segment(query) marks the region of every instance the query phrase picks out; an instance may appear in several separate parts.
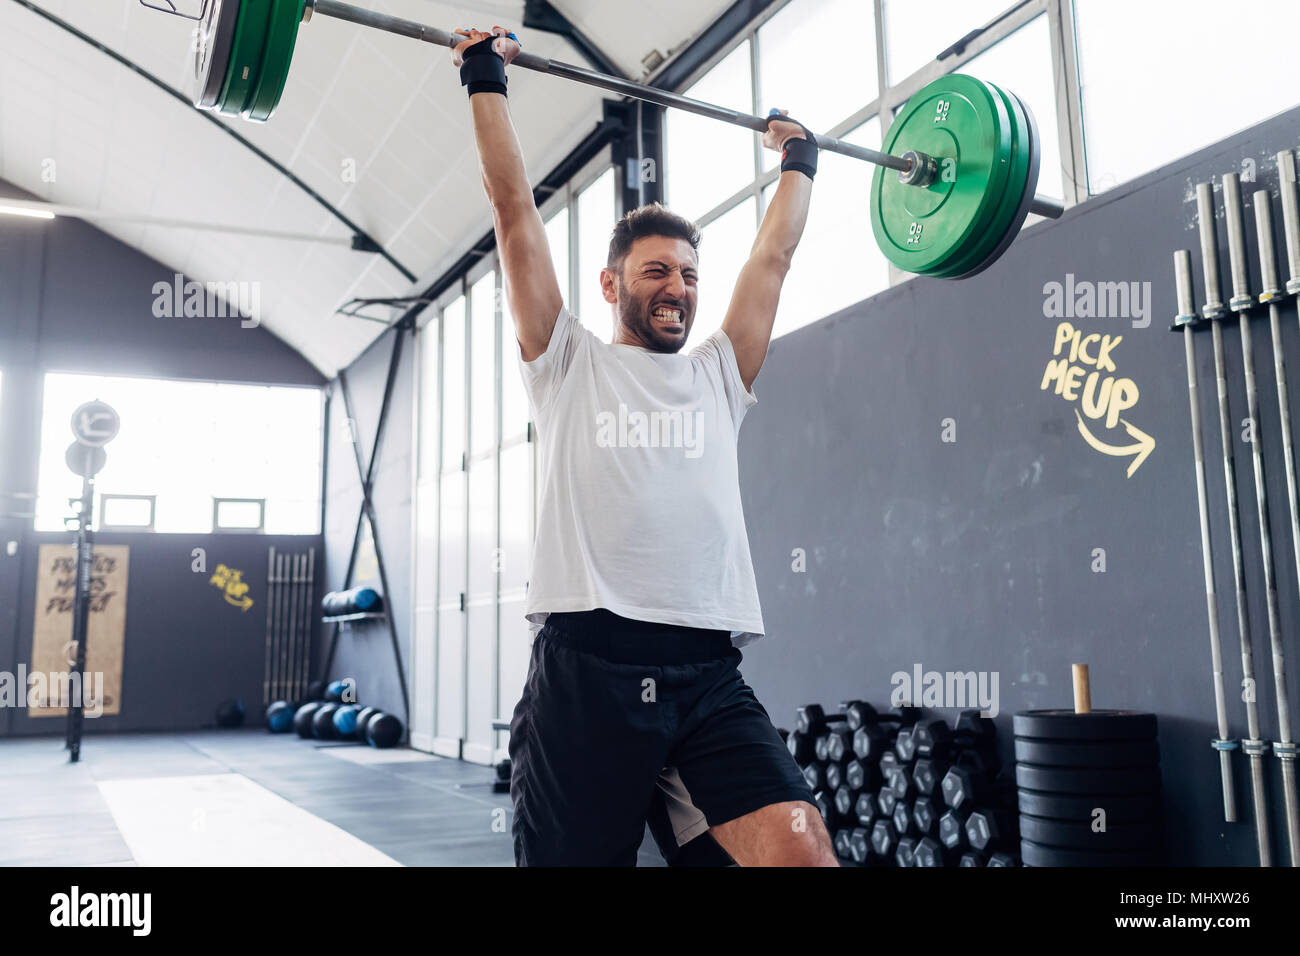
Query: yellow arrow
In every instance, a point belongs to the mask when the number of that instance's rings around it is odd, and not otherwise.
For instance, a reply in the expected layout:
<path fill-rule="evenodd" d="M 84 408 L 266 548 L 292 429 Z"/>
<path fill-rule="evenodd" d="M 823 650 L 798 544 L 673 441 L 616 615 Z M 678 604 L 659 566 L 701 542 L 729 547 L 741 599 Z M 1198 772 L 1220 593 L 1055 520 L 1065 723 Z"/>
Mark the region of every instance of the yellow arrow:
<path fill-rule="evenodd" d="M 1126 477 L 1131 477 L 1154 449 L 1157 443 L 1154 438 L 1121 418 L 1120 420 L 1130 436 L 1135 440 L 1135 444 L 1127 446 L 1113 446 L 1099 440 L 1088 429 L 1081 415 L 1076 408 L 1075 413 L 1078 420 L 1078 428 L 1085 441 L 1093 448 L 1101 453 L 1113 456 L 1133 455 L 1134 457 L 1128 468 Z"/>

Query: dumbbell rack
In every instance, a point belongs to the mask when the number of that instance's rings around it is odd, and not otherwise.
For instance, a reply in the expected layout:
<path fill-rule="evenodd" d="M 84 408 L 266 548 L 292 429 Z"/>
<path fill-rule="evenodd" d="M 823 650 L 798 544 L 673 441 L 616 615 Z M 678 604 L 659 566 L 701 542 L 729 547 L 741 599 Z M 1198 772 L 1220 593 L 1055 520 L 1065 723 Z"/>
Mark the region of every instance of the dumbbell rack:
<path fill-rule="evenodd" d="M 963 712 L 953 728 L 944 717 L 928 716 L 916 707 L 880 712 L 862 701 L 849 701 L 829 717 L 818 704 L 799 708 L 795 731 L 787 736 L 787 747 L 801 769 L 830 833 L 837 856 L 848 866 L 1015 866 L 1019 865 L 1014 786 L 1007 773 L 999 773 L 994 723 L 973 711 Z"/>

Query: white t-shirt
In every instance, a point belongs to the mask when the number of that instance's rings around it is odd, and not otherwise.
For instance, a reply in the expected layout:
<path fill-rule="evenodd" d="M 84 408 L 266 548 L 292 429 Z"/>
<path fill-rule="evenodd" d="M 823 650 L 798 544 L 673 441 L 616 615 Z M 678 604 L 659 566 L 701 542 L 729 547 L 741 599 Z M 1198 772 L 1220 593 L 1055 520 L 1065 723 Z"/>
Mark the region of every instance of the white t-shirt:
<path fill-rule="evenodd" d="M 762 636 L 764 628 L 739 492 L 736 440 L 744 414 L 758 399 L 743 386 L 730 340 L 720 329 L 687 353 L 663 354 L 635 346 L 604 343 L 561 307 L 546 352 L 530 363 L 518 358 L 540 444 L 540 498 L 526 617 L 538 629 L 550 613 L 604 608 L 631 619 L 731 631 L 734 646 L 742 646 Z"/>

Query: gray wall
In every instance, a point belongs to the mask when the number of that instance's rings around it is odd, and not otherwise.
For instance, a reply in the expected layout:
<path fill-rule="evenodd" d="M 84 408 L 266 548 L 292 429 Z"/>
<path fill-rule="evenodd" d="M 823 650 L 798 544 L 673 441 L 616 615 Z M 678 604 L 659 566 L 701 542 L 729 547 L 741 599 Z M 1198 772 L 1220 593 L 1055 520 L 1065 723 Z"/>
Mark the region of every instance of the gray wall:
<path fill-rule="evenodd" d="M 320 536 L 251 535 L 237 534 L 204 535 L 109 533 L 96 534 L 96 545 L 128 545 L 129 549 L 120 713 L 86 721 L 86 734 L 125 731 L 187 730 L 213 725 L 215 707 L 226 698 L 243 699 L 250 724 L 261 724 L 266 648 L 268 547 L 299 554 L 314 546 L 318 563 L 322 554 Z M 4 646 L 0 670 L 15 671 L 17 662 L 30 666 L 38 556 L 41 544 L 70 542 L 70 534 L 38 533 L 29 538 L 23 552 L 16 646 Z M 0 728 L 11 734 L 64 734 L 63 719 L 30 717 L 27 711 L 6 708 Z M 253 604 L 245 611 L 226 602 L 221 589 L 210 582 L 218 563 L 240 570 Z M 194 570 L 192 550 L 201 547 L 206 554 L 206 573 Z M 319 607 L 321 575 L 312 607 Z"/>
<path fill-rule="evenodd" d="M 1071 707 L 1070 664 L 1090 664 L 1094 707 L 1153 711 L 1159 716 L 1171 863 L 1247 865 L 1256 860 L 1243 759 L 1237 755 L 1237 795 L 1245 823 L 1223 824 L 1217 759 L 1208 742 L 1216 734 L 1183 342 L 1167 329 L 1175 310 L 1172 253 L 1198 247 L 1192 185 L 1256 161 L 1260 180 L 1243 191 L 1270 186 L 1278 219 L 1275 152 L 1298 144 L 1296 110 L 1028 230 L 994 269 L 964 282 L 913 280 L 773 343 L 741 436 L 742 492 L 769 638 L 747 652 L 743 670 L 778 725 L 789 726 L 798 704 L 858 697 L 887 705 L 895 671 L 987 671 L 1000 676 L 1000 727 L 1009 751 L 1010 714 L 1021 709 Z M 1141 329 L 1125 318 L 1065 319 L 1085 331 L 1124 336 L 1112 354 L 1117 372 L 1138 384 L 1140 401 L 1122 417 L 1156 439 L 1155 450 L 1130 478 L 1124 474 L 1131 459 L 1105 456 L 1087 446 L 1076 425 L 1075 403 L 1040 388 L 1059 319 L 1044 317 L 1044 283 L 1077 280 L 1151 282 L 1150 326 Z M 1300 621 L 1268 324 L 1257 315 L 1252 326 L 1279 601 L 1286 649 L 1294 662 L 1300 654 L 1294 635 Z M 1197 337 L 1225 668 L 1232 735 L 1245 734 L 1222 466 L 1209 333 Z M 1245 407 L 1238 328 L 1224 328 L 1263 737 L 1277 740 L 1249 444 L 1240 440 Z M 1294 301 L 1283 307 L 1283 349 L 1293 368 L 1300 368 L 1300 339 Z M 1275 851 L 1285 852 L 1276 760 L 1270 756 Z M 1088 422 L 1097 436 L 1114 445 L 1132 444 L 1122 428 Z M 1259 292 L 1253 213 L 1246 213 L 1253 283 Z M 806 573 L 791 571 L 795 547 L 808 552 Z M 956 442 L 941 441 L 943 421 L 955 420 Z M 1094 572 L 1094 548 L 1105 551 L 1105 573 Z M 1300 693 L 1293 675 L 1289 696 L 1295 714 Z M 1204 300 L 1196 251 L 1197 303 Z M 1292 372 L 1292 417 L 1300 377 Z"/>
<path fill-rule="evenodd" d="M 36 491 L 42 378 L 46 370 L 322 387 L 324 378 L 295 351 L 263 328 L 241 328 L 238 318 L 160 319 L 152 314 L 155 282 L 172 282 L 174 271 L 79 220 L 42 222 L 6 217 L 0 220 L 0 369 L 4 377 L 0 402 L 0 514 L 31 511 L 31 500 L 16 496 Z M 248 651 L 264 639 L 265 617 L 234 624 L 206 610 L 214 590 L 195 583 L 184 555 L 210 542 L 209 554 L 234 549 L 248 565 L 248 578 L 260 592 L 265 586 L 266 547 L 273 543 L 298 550 L 315 544 L 320 554 L 321 536 L 239 538 L 195 535 L 104 535 L 106 543 L 130 538 L 132 575 L 128 608 L 124 702 L 127 712 L 86 729 L 190 729 L 208 721 L 218 699 L 239 694 L 260 703 L 263 660 Z M 35 559 L 39 543 L 71 536 L 33 534 L 29 520 L 0 516 L 0 671 L 29 660 Z M 12 714 L 0 719 L 0 733 L 46 732 L 50 723 Z M 0 181 L 0 197 L 35 198 L 7 184 Z M 3 545 L 16 542 L 13 556 Z"/>

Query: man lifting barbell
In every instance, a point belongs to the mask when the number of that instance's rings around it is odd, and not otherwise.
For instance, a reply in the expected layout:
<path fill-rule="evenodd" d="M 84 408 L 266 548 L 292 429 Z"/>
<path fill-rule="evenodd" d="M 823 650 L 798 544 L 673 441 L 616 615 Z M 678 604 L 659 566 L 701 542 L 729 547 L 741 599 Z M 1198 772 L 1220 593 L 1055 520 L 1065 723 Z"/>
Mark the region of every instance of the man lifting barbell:
<path fill-rule="evenodd" d="M 521 49 L 513 35 L 498 26 L 491 31 L 466 30 L 452 54 L 468 92 L 484 187 L 491 205 L 522 373 L 540 443 L 540 502 L 526 615 L 537 626 L 524 693 L 513 714 L 510 741 L 515 857 L 519 865 L 634 865 L 647 820 L 670 863 L 681 845 L 709 838 L 741 865 L 839 865 L 811 793 L 771 720 L 737 670 L 741 646 L 763 635 L 763 625 L 738 488 L 736 442 L 769 342 L 782 284 L 806 220 L 817 155 L 816 139 L 798 123 L 773 116 L 761 141 L 782 154 L 780 181 L 735 287 L 721 330 L 683 354 L 696 312 L 699 233 L 693 224 L 657 203 L 629 212 L 615 226 L 600 283 L 614 316 L 613 340 L 601 343 L 565 307 L 508 108 L 506 67 Z"/>

